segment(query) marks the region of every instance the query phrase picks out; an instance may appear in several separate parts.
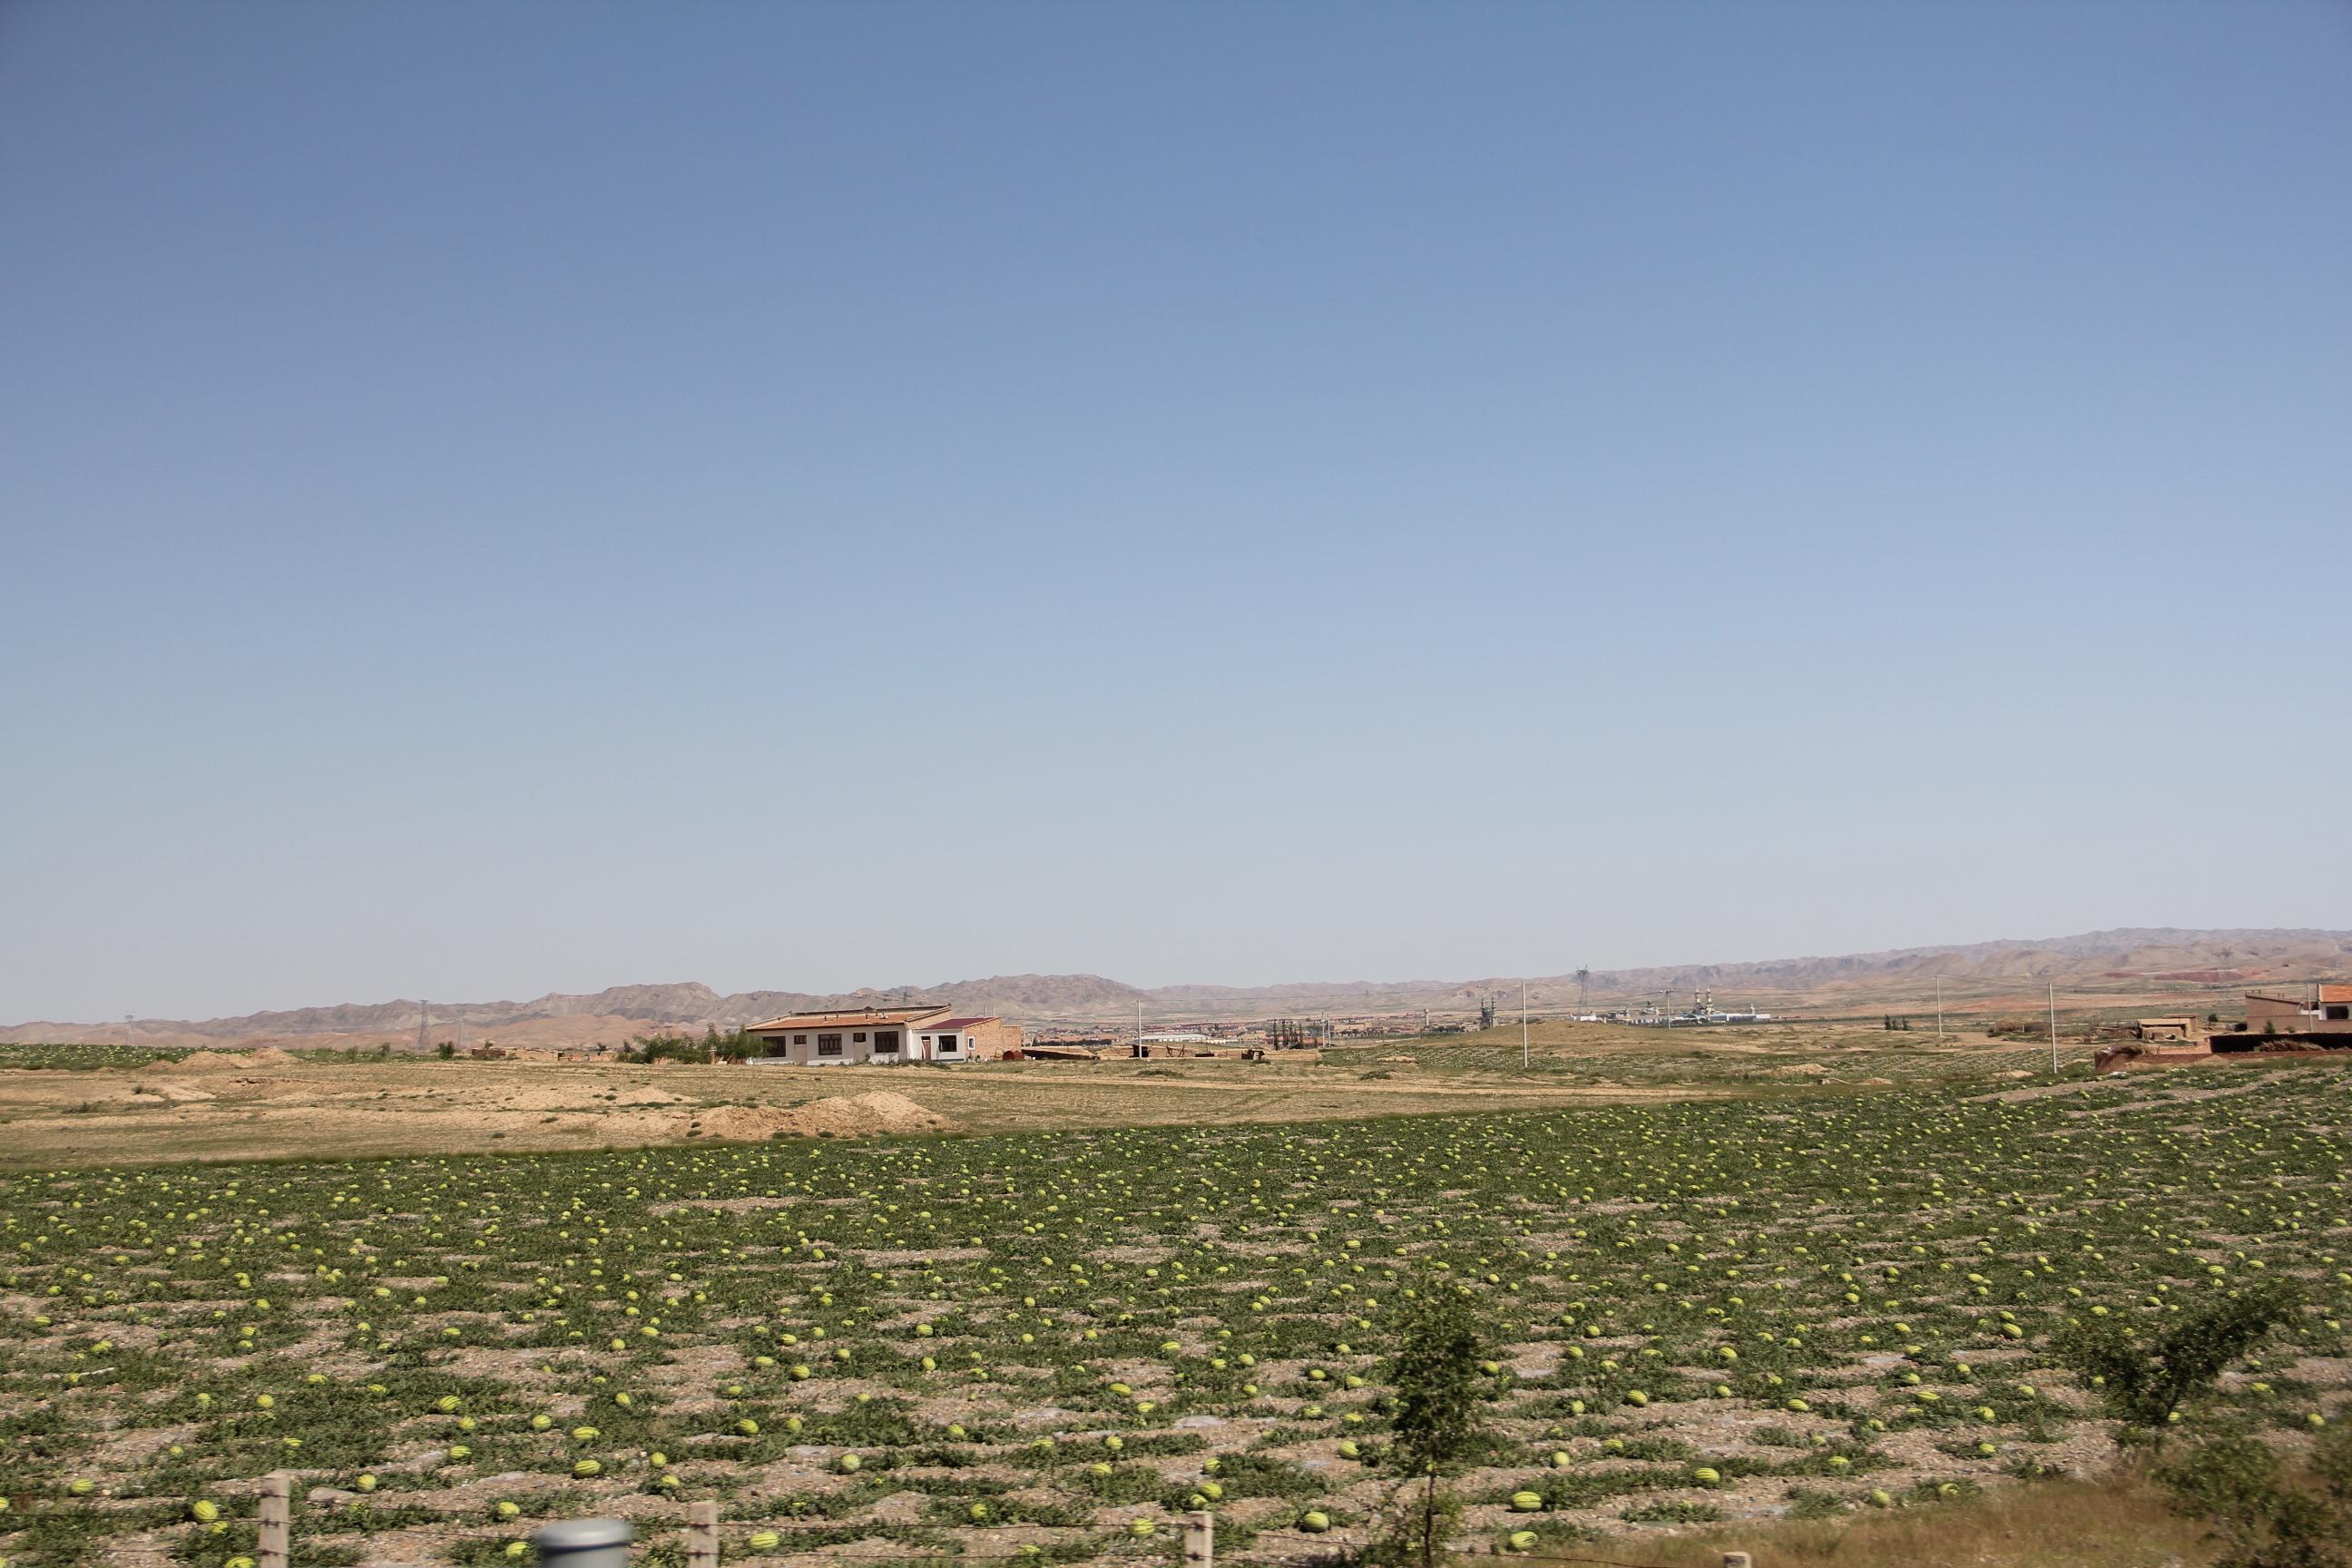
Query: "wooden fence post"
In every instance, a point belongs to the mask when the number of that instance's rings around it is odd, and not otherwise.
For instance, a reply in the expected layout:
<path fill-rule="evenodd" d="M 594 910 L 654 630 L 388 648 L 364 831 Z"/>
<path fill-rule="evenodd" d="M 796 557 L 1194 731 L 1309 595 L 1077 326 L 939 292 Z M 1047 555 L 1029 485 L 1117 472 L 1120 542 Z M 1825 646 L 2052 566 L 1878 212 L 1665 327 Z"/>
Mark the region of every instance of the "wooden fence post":
<path fill-rule="evenodd" d="M 290 1568 L 290 1503 L 293 1478 L 289 1472 L 277 1471 L 264 1477 L 260 1487 L 257 1527 L 257 1568 Z"/>
<path fill-rule="evenodd" d="M 1186 1518 L 1182 1560 L 1186 1568 L 1212 1568 L 1213 1561 L 1213 1543 L 1214 1525 L 1213 1515 L 1205 1510 L 1189 1512 Z"/>
<path fill-rule="evenodd" d="M 719 1568 L 719 1550 L 718 1531 L 719 1507 L 715 1501 L 703 1500 L 689 1503 L 685 1552 L 687 1568 Z"/>

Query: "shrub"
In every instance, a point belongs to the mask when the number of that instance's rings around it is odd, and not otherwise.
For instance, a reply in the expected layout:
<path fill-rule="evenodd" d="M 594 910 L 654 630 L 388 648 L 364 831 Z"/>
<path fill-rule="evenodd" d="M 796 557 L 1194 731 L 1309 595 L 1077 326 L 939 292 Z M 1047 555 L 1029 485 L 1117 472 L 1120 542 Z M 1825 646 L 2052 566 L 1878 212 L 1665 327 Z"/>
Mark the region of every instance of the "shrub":
<path fill-rule="evenodd" d="M 2210 1392 L 2228 1367 L 2295 1315 L 2299 1302 L 2292 1288 L 2276 1282 L 2224 1295 L 2183 1310 L 2177 1321 L 2158 1331 L 2147 1331 L 2114 1318 L 2078 1319 L 2059 1334 L 2055 1347 L 2061 1360 L 2096 1388 L 2110 1415 L 2130 1426 L 2160 1434 L 2184 1406 Z"/>
<path fill-rule="evenodd" d="M 2352 1426 L 2331 1426 L 2315 1446 L 2305 1478 L 2291 1478 L 2278 1451 L 2241 1429 L 2205 1438 L 2155 1473 L 2179 1513 L 2203 1520 L 2221 1548 L 2214 1568 L 2339 1568 L 2352 1561 Z"/>

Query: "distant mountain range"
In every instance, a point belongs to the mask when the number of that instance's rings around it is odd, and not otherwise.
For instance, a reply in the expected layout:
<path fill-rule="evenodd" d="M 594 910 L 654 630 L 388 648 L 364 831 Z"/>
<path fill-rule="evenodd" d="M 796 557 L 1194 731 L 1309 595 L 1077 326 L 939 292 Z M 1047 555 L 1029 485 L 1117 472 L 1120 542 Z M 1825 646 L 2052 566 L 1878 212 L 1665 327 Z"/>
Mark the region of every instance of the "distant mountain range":
<path fill-rule="evenodd" d="M 1942 979 L 1946 998 L 1983 1007 L 2022 1004 L 2053 983 L 2081 998 L 2208 994 L 2261 980 L 2340 978 L 2352 970 L 2352 932 L 2336 931 L 2125 929 L 2064 937 L 1748 963 L 1669 966 L 1526 978 L 1531 1005 L 1549 1013 L 1585 1003 L 1599 1007 L 1710 989 L 1719 1001 L 1830 1011 L 1914 1005 Z M 1189 984 L 1143 989 L 1095 975 L 1021 975 L 842 994 L 761 991 L 721 994 L 698 983 L 617 986 L 590 994 L 551 994 L 527 1002 L 430 1003 L 433 1037 L 473 1041 L 499 1032 L 516 1041 L 614 1039 L 654 1028 L 729 1027 L 808 1008 L 932 1003 L 1037 1025 L 1131 1021 L 1139 1004 L 1150 1022 L 1278 1016 L 1467 1012 L 1488 994 L 1515 1008 L 1522 976 L 1444 981 L 1299 983 L 1254 987 Z M 414 1039 L 427 1005 L 412 999 L 261 1013 L 205 1021 L 143 1020 L 127 1024 L 29 1023 L 0 1030 L 0 1042 L 131 1040 L 154 1046 L 332 1039 L 335 1043 Z"/>

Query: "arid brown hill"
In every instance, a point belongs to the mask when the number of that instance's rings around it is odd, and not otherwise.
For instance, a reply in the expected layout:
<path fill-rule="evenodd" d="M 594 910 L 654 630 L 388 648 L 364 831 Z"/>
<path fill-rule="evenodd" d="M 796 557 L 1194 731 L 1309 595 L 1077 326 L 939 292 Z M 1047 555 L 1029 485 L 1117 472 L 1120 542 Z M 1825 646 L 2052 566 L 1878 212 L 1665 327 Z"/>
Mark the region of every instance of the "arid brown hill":
<path fill-rule="evenodd" d="M 1596 1007 L 1711 989 L 1719 1002 L 1837 1008 L 1912 1005 L 1942 976 L 1948 996 L 2024 1004 L 2048 984 L 2122 996 L 2168 984 L 2193 984 L 2213 992 L 2269 979 L 2344 976 L 2352 973 L 2352 932 L 2299 930 L 2125 929 L 2071 936 L 1825 957 L 1593 972 L 1582 986 L 1569 973 L 1529 979 L 1534 1005 L 1553 1011 L 1588 1000 Z M 613 1039 L 631 1029 L 727 1027 L 798 1009 L 929 1002 L 1035 1024 L 1131 1018 L 1139 1001 L 1148 1018 L 1253 1018 L 1274 1015 L 1394 1013 L 1426 1008 L 1457 1013 L 1490 993 L 1515 1006 L 1520 976 L 1450 981 L 1297 983 L 1257 987 L 1177 985 L 1145 990 L 1097 976 L 1024 974 L 936 984 L 825 994 L 772 990 L 721 994 L 698 983 L 621 986 L 589 994 L 551 994 L 528 1002 L 433 1003 L 435 1037 L 469 1039 L 521 1026 L 535 1043 L 549 1043 L 566 1033 L 553 1021 L 578 1020 L 582 1038 Z M 133 1040 L 147 1044 L 205 1044 L 325 1037 L 395 1039 L 413 1037 L 422 1016 L 420 1003 L 402 1000 L 262 1013 L 205 1021 L 144 1020 L 128 1026 L 37 1022 L 0 1030 L 0 1041 Z"/>

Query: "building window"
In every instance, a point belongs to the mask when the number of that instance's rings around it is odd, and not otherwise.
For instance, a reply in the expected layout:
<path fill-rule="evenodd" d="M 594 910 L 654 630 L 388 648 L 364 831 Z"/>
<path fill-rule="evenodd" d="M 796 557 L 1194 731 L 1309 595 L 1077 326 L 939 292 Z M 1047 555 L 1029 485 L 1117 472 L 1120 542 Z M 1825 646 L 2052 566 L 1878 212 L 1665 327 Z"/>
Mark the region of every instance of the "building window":
<path fill-rule="evenodd" d="M 2327 1005 L 2323 1011 L 2326 1020 L 2339 1021 L 2352 1020 L 2352 1005 Z"/>
<path fill-rule="evenodd" d="M 944 1052 L 954 1053 L 959 1047 L 958 1037 L 951 1035 L 944 1035 L 940 1037 L 940 1048 Z"/>
<path fill-rule="evenodd" d="M 842 1035 L 836 1034 L 820 1034 L 817 1037 L 816 1049 L 819 1056 L 839 1057 L 844 1054 Z"/>
<path fill-rule="evenodd" d="M 900 1036 L 897 1030 L 877 1032 L 874 1038 L 874 1051 L 878 1054 L 897 1054 L 900 1047 Z"/>
<path fill-rule="evenodd" d="M 805 1046 L 808 1041 L 808 1037 L 804 1034 L 797 1034 L 793 1037 L 793 1045 Z"/>

